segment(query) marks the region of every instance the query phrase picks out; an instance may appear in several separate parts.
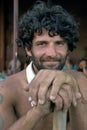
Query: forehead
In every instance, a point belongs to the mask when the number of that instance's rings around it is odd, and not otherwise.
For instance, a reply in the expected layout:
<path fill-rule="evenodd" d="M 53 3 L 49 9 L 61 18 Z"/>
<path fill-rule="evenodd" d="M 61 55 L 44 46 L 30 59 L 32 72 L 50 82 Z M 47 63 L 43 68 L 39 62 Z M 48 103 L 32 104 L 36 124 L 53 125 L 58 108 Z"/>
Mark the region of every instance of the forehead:
<path fill-rule="evenodd" d="M 59 34 L 58 36 L 55 32 L 56 35 L 52 36 L 50 36 L 48 31 L 44 29 L 42 29 L 42 33 L 41 34 L 35 33 L 34 34 L 33 42 L 40 41 L 44 41 L 42 40 L 47 41 L 45 40 L 49 41 L 53 41 L 51 40 L 56 41 L 64 40 Z"/>

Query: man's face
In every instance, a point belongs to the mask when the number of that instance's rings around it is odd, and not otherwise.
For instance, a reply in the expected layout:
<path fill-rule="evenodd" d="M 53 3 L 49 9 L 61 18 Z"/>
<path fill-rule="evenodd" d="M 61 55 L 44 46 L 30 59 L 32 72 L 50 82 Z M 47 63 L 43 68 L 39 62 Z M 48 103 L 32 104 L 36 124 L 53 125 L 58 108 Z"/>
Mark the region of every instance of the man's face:
<path fill-rule="evenodd" d="M 79 68 L 82 69 L 86 67 L 86 61 L 84 60 L 79 63 Z"/>
<path fill-rule="evenodd" d="M 41 69 L 46 69 L 57 70 L 61 70 L 63 67 L 65 63 L 66 58 L 68 53 L 68 48 L 67 44 L 64 39 L 59 36 L 59 35 L 51 37 L 49 36 L 47 31 L 45 30 L 42 31 L 44 32 L 40 35 L 37 34 L 37 32 L 34 36 L 34 38 L 32 42 L 32 47 L 30 51 L 29 52 L 29 56 L 31 56 L 33 63 L 34 69 L 36 72 Z"/>

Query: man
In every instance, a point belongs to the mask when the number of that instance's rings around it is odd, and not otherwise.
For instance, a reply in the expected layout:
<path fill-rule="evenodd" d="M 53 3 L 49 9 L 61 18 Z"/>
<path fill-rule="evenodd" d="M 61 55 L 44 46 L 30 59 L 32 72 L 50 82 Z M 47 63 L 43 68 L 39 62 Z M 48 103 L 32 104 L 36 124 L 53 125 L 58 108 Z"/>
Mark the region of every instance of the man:
<path fill-rule="evenodd" d="M 81 58 L 79 62 L 78 69 L 78 71 L 83 72 L 87 77 L 87 59 L 85 58 Z"/>
<path fill-rule="evenodd" d="M 73 17 L 65 10 L 60 6 L 54 6 L 49 8 L 42 2 L 37 2 L 31 11 L 28 12 L 20 19 L 18 31 L 19 32 L 18 45 L 24 47 L 28 55 L 31 59 L 31 63 L 27 66 L 26 70 L 24 70 L 16 74 L 9 77 L 4 81 L 0 83 L 0 130 L 52 130 L 53 115 L 53 111 L 64 110 L 66 113 L 69 108 L 70 112 L 70 118 L 72 130 L 78 130 L 87 129 L 87 125 L 86 121 L 87 117 L 87 95 L 86 91 L 87 87 L 87 80 L 85 76 L 79 72 L 65 71 L 62 70 L 63 67 L 68 54 L 74 49 L 76 45 L 75 45 L 78 41 L 78 28 L 76 23 Z"/>

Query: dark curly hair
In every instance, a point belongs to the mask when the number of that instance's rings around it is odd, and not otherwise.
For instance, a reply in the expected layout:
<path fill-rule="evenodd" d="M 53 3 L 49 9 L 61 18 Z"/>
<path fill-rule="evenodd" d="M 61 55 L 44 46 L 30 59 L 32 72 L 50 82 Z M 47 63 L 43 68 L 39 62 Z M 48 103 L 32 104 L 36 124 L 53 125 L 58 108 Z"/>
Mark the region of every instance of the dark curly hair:
<path fill-rule="evenodd" d="M 27 47 L 31 48 L 32 46 L 32 42 L 34 35 L 35 32 L 37 32 L 39 36 L 42 32 L 42 28 L 46 29 L 51 37 L 55 35 L 59 35 L 65 39 L 66 40 L 70 51 L 74 51 L 73 50 L 76 46 L 76 44 L 79 40 L 79 35 L 78 26 L 77 22 L 76 22 L 71 14 L 70 14 L 64 9 L 59 5 L 55 5 L 51 7 L 47 6 L 44 2 L 40 1 L 37 1 L 35 5 L 33 6 L 32 10 L 28 11 L 26 14 L 25 13 L 19 21 L 18 26 L 18 35 L 17 44 L 20 46 L 25 47 L 23 48 Z"/>

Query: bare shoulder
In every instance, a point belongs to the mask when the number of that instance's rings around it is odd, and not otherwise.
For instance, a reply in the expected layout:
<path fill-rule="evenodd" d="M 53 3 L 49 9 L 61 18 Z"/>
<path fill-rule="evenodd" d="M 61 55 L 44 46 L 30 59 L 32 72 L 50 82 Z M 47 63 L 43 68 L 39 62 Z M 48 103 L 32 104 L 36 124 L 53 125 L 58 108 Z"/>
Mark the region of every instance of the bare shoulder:
<path fill-rule="evenodd" d="M 27 84 L 26 75 L 25 71 L 26 70 L 22 71 L 21 72 L 8 77 L 9 78 L 5 78 L 7 79 L 1 82 L 0 83 L 0 122 L 1 122 L 0 127 L 1 129 L 5 128 L 4 129 L 10 128 L 8 127 L 13 124 L 16 120 L 27 112 L 29 107 L 27 104 L 28 104 L 27 95 L 23 88 L 23 86 Z M 23 105 L 24 104 L 26 105 Z"/>
<path fill-rule="evenodd" d="M 6 80 L 0 82 L 0 92 L 8 96 L 14 97 L 13 96 L 13 95 L 17 95 L 18 92 L 22 91 L 24 85 L 28 84 L 27 83 L 26 77 L 25 70 L 24 70 L 20 72 L 11 76 L 7 77 Z"/>
<path fill-rule="evenodd" d="M 25 70 L 24 70 L 20 72 L 7 77 L 5 80 L 0 82 L 0 85 L 4 85 L 2 86 L 6 87 L 4 86 L 8 87 L 9 86 L 10 87 L 16 85 L 14 86 L 18 86 L 18 84 L 27 82 Z"/>

